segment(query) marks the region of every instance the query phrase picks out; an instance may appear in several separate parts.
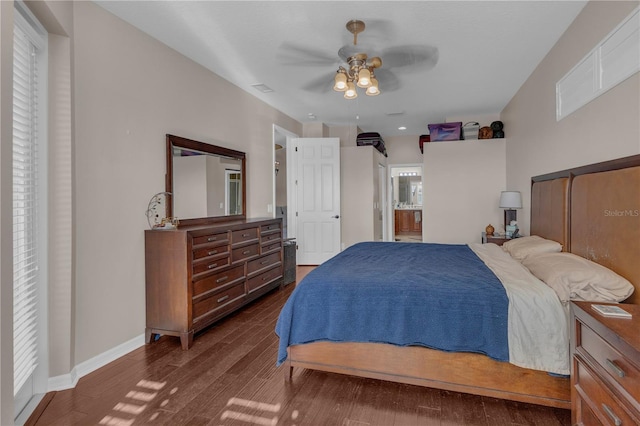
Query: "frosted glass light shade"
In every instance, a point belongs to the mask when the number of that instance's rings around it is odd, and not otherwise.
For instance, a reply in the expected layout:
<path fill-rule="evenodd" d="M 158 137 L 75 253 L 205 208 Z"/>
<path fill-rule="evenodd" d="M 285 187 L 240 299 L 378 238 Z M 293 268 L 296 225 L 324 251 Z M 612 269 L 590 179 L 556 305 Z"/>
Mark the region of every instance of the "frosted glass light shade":
<path fill-rule="evenodd" d="M 344 93 L 344 97 L 347 99 L 353 99 L 357 97 L 357 94 L 355 85 L 352 81 L 348 81 L 347 84 L 347 88 L 345 92 Z"/>
<path fill-rule="evenodd" d="M 368 88 L 371 84 L 371 75 L 370 71 L 366 68 L 362 68 L 358 73 L 358 77 L 357 86 L 363 88 Z"/>
<path fill-rule="evenodd" d="M 348 89 L 347 88 L 347 75 L 341 72 L 338 72 L 335 77 L 334 81 L 335 83 L 333 89 L 336 91 L 343 92 Z"/>
<path fill-rule="evenodd" d="M 367 88 L 365 93 L 369 96 L 375 96 L 379 94 L 380 94 L 380 92 L 378 86 L 378 82 L 377 80 L 374 76 L 371 80 L 371 85 Z"/>
<path fill-rule="evenodd" d="M 500 208 L 511 209 L 522 209 L 522 202 L 521 193 L 518 191 L 502 191 L 501 193 L 499 205 Z"/>

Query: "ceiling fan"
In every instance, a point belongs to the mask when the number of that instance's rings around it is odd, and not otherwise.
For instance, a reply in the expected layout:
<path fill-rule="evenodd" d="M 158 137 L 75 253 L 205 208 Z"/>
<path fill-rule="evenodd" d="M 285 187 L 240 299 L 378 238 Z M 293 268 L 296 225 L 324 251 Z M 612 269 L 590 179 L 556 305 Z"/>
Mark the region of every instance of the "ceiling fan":
<path fill-rule="evenodd" d="M 370 45 L 364 46 L 358 43 L 358 36 L 367 28 L 362 20 L 351 20 L 346 23 L 346 28 L 353 36 L 353 43 L 340 47 L 337 57 L 312 49 L 307 46 L 303 47 L 288 43 L 284 43 L 279 50 L 279 55 L 282 61 L 288 65 L 317 67 L 325 65 L 338 66 L 337 72 L 332 74 L 319 77 L 303 86 L 304 90 L 312 92 L 323 92 L 330 91 L 332 87 L 337 91 L 344 92 L 345 98 L 350 99 L 357 97 L 356 86 L 362 87 L 369 96 L 374 96 L 383 91 L 388 92 L 399 89 L 401 85 L 393 70 L 400 68 L 422 70 L 428 70 L 434 67 L 438 60 L 438 49 L 428 45 L 404 45 L 378 49 Z M 374 31 L 385 26 L 379 25 L 381 21 L 375 21 L 373 25 Z"/>
<path fill-rule="evenodd" d="M 378 81 L 375 76 L 374 71 L 382 66 L 382 59 L 376 56 L 369 59 L 366 53 L 350 52 L 345 46 L 339 50 L 338 55 L 346 61 L 348 67 L 339 66 L 337 73 L 334 78 L 334 83 L 333 90 L 340 92 L 344 92 L 345 99 L 355 99 L 357 96 L 356 86 L 366 89 L 365 93 L 369 96 L 375 96 L 380 94 Z M 346 23 L 346 29 L 354 35 L 353 47 L 357 46 L 357 35 L 365 29 L 365 22 L 358 20 L 352 20 Z"/>

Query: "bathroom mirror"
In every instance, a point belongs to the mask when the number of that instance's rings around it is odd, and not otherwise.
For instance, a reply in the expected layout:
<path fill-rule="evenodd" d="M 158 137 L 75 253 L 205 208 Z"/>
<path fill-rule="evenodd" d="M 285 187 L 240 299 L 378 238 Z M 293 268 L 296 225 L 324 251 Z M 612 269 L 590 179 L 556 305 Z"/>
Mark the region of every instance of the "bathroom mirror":
<path fill-rule="evenodd" d="M 246 154 L 243 152 L 167 134 L 166 139 L 166 191 L 171 194 L 167 207 L 167 217 L 178 217 L 181 226 L 198 224 L 231 219 L 244 219 L 246 215 Z"/>
<path fill-rule="evenodd" d="M 422 205 L 422 176 L 398 176 L 398 200 L 401 204 L 412 205 Z"/>

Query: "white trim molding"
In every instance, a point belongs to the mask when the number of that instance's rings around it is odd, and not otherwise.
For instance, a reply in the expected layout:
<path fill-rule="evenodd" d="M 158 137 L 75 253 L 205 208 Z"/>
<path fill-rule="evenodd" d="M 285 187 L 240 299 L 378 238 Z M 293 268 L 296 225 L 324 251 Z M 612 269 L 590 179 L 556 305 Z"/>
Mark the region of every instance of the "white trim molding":
<path fill-rule="evenodd" d="M 70 389 L 75 387 L 80 378 L 137 349 L 145 345 L 145 336 L 142 334 L 126 342 L 75 366 L 70 373 L 54 377 L 49 378 L 48 385 L 48 391 L 56 391 Z"/>

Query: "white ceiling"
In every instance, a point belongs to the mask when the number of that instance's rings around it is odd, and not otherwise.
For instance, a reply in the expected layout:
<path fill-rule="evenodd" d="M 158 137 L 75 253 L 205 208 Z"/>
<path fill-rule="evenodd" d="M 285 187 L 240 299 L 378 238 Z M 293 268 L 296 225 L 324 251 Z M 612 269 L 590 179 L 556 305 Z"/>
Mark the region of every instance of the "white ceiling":
<path fill-rule="evenodd" d="M 374 131 L 386 136 L 403 134 L 414 135 L 427 133 L 427 124 L 442 122 L 451 117 L 470 117 L 497 114 L 502 110 L 586 4 L 584 0 L 548 1 L 211 1 L 97 1 L 99 5 L 265 102 L 301 122 L 318 121 L 329 126 L 356 124 L 364 131 Z M 359 98 L 348 101 L 332 89 L 333 77 L 341 60 L 337 53 L 341 47 L 353 43 L 353 37 L 344 26 L 351 19 L 362 19 L 368 27 L 358 36 L 358 45 L 370 56 L 381 55 L 384 64 L 378 73 L 381 95 L 369 98 L 359 89 Z M 400 46 L 404 51 L 421 52 L 427 48 L 437 49 L 437 64 L 430 60 L 402 66 L 406 59 L 392 55 Z M 263 84 L 274 90 L 268 94 L 254 89 L 253 84 Z"/>

